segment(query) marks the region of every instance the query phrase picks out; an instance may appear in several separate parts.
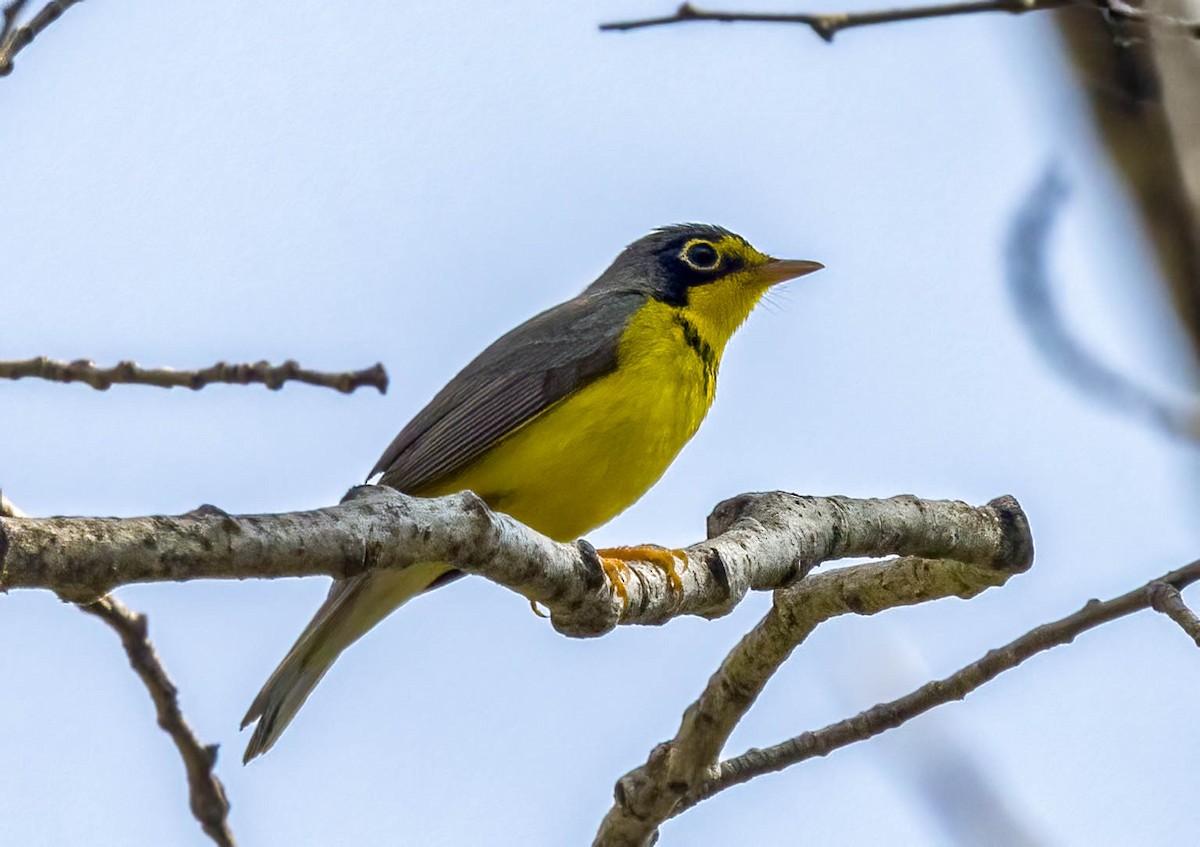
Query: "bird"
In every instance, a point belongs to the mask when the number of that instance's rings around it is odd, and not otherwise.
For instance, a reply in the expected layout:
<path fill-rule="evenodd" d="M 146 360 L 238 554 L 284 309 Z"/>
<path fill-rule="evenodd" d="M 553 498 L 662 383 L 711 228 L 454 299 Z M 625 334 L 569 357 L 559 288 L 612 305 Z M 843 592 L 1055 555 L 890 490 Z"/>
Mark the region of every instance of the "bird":
<path fill-rule="evenodd" d="M 557 541 L 570 542 L 602 525 L 637 501 L 664 473 L 699 427 L 715 398 L 717 374 L 727 343 L 771 286 L 820 270 L 820 262 L 773 259 L 730 230 L 710 224 L 678 224 L 659 228 L 627 246 L 598 278 L 577 296 L 538 314 L 501 337 L 455 375 L 391 442 L 367 478 L 413 496 L 430 497 L 471 490 L 496 509 Z M 463 575 L 448 562 L 428 562 L 397 570 L 377 570 L 335 580 L 325 601 L 253 701 L 241 728 L 258 721 L 244 755 L 245 763 L 270 749 L 339 655 L 378 622 L 413 597 Z M 650 546 L 598 550 L 615 592 L 625 597 L 619 568 L 632 559 L 663 565 L 677 586 L 671 551 Z"/>

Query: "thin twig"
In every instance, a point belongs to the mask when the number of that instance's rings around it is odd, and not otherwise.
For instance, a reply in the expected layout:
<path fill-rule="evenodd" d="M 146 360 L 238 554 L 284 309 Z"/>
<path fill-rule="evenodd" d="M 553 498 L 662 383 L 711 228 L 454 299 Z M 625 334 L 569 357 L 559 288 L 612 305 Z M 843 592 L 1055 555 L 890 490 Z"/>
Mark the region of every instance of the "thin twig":
<path fill-rule="evenodd" d="M 81 382 L 99 390 L 106 390 L 113 384 L 137 384 L 168 388 L 181 387 L 197 390 L 214 383 L 239 384 L 260 383 L 275 391 L 290 381 L 331 388 L 343 393 L 350 393 L 363 386 L 375 387 L 380 393 L 386 393 L 389 377 L 381 363 L 359 371 L 332 373 L 304 369 L 294 360 L 288 360 L 280 365 L 272 365 L 265 360 L 250 364 L 231 364 L 220 362 L 208 368 L 182 371 L 169 368 L 143 368 L 131 361 L 123 361 L 110 368 L 100 368 L 89 360 L 63 361 L 38 357 L 30 360 L 0 361 L 0 378 L 17 379 L 31 377 L 66 383 Z"/>
<path fill-rule="evenodd" d="M 1146 588 L 1152 608 L 1161 613 L 1165 614 L 1178 624 L 1193 640 L 1200 648 L 1200 619 L 1184 602 L 1178 588 L 1165 582 L 1155 582 Z"/>
<path fill-rule="evenodd" d="M 1074 6 L 1096 8 L 1115 18 L 1178 28 L 1193 37 L 1200 38 L 1200 24 L 1160 15 L 1130 6 L 1122 0 L 972 0 L 963 2 L 851 13 L 767 13 L 712 11 L 701 9 L 687 2 L 680 5 L 672 15 L 650 18 L 606 23 L 599 26 L 600 31 L 625 31 L 690 22 L 750 22 L 796 24 L 807 26 L 824 41 L 831 42 L 836 34 L 844 29 L 887 23 L 995 12 L 1018 14 Z"/>
<path fill-rule="evenodd" d="M 222 784 L 213 769 L 217 758 L 217 745 L 205 746 L 198 740 L 181 712 L 178 702 L 178 691 L 168 676 L 147 635 L 146 617 L 132 612 L 112 597 L 105 597 L 79 608 L 102 619 L 118 633 L 131 665 L 147 689 L 154 703 L 159 726 L 171 737 L 183 761 L 187 774 L 191 812 L 207 834 L 219 847 L 236 847 L 227 820 L 229 806 Z"/>
<path fill-rule="evenodd" d="M 1092 397 L 1121 412 L 1140 416 L 1170 435 L 1193 442 L 1200 438 L 1200 404 L 1177 405 L 1133 381 L 1098 360 L 1081 342 L 1071 335 L 1061 314 L 1049 280 L 1047 253 L 1049 238 L 1059 211 L 1067 195 L 1066 185 L 1056 168 L 1050 168 L 1020 208 L 1013 224 L 1007 247 L 1007 283 L 1018 314 L 1039 351 L 1062 375 Z"/>
<path fill-rule="evenodd" d="M 81 0 L 51 0 L 23 26 L 16 26 L 16 21 L 27 0 L 12 0 L 3 10 L 3 26 L 0 30 L 0 76 L 6 76 L 12 72 L 14 57 L 68 9 Z"/>
<path fill-rule="evenodd" d="M 1003 12 L 1015 14 L 1074 5 L 1078 0 L 974 0 L 970 2 L 953 3 L 854 13 L 746 13 L 703 10 L 687 2 L 679 6 L 673 15 L 654 18 L 606 23 L 599 26 L 601 31 L 624 31 L 696 21 L 784 23 L 805 25 L 826 42 L 831 42 L 838 32 L 850 28 L 877 24 L 990 12 Z"/>
<path fill-rule="evenodd" d="M 1036 628 L 941 680 L 933 681 L 898 699 L 872 707 L 850 718 L 764 749 L 752 749 L 717 766 L 714 777 L 698 790 L 683 800 L 674 811 L 674 816 L 719 792 L 763 774 L 773 772 L 880 734 L 936 707 L 964 697 L 991 680 L 1038 654 L 1072 642 L 1078 635 L 1116 619 L 1148 608 L 1152 605 L 1155 585 L 1162 584 L 1178 590 L 1200 580 L 1200 559 L 1120 596 L 1103 602 L 1093 599 L 1074 614 Z"/>

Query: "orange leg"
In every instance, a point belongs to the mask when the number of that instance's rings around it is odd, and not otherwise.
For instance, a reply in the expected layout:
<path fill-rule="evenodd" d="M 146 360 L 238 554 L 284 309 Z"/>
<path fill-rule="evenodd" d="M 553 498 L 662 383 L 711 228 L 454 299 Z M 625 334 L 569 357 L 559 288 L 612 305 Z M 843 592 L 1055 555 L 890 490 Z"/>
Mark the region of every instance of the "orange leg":
<path fill-rule="evenodd" d="M 603 549 L 597 551 L 607 574 L 612 579 L 610 568 L 621 571 L 621 585 L 617 590 L 623 601 L 627 603 L 627 593 L 624 587 L 624 573 L 628 562 L 637 561 L 649 563 L 664 571 L 673 591 L 678 594 L 683 592 L 683 583 L 678 568 L 680 561 L 686 569 L 687 557 L 684 551 L 665 548 L 657 545 L 639 545 Z M 618 584 L 614 581 L 614 588 Z"/>
<path fill-rule="evenodd" d="M 601 566 L 615 592 L 622 602 L 622 610 L 627 609 L 629 604 L 628 593 L 626 586 L 627 575 L 629 571 L 627 563 L 619 557 L 607 557 L 603 554 L 612 551 L 604 550 L 598 550 Z"/>

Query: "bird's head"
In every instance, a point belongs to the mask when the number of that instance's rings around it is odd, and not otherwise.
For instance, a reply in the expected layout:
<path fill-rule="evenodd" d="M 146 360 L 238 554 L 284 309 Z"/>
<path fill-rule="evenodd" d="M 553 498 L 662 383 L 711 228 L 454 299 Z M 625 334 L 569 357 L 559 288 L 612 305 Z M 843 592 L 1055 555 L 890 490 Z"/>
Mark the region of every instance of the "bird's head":
<path fill-rule="evenodd" d="M 823 265 L 813 261 L 776 259 L 757 250 L 742 237 L 721 227 L 705 224 L 680 224 L 660 228 L 629 245 L 602 276 L 591 286 L 588 293 L 612 290 L 638 290 L 668 306 L 678 309 L 704 332 L 709 341 L 721 348 L 771 286 L 821 269 Z"/>

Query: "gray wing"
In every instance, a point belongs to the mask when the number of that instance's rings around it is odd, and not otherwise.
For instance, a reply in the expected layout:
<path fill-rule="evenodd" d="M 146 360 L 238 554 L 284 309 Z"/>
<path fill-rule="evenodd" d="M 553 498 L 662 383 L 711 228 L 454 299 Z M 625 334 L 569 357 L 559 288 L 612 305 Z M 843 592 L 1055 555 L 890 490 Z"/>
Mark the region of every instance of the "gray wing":
<path fill-rule="evenodd" d="M 536 316 L 496 341 L 462 370 L 400 431 L 370 474 L 383 473 L 381 483 L 409 493 L 419 493 L 422 488 L 464 468 L 508 434 L 581 387 L 616 368 L 619 339 L 629 319 L 647 299 L 640 292 L 612 291 L 577 297 Z"/>

